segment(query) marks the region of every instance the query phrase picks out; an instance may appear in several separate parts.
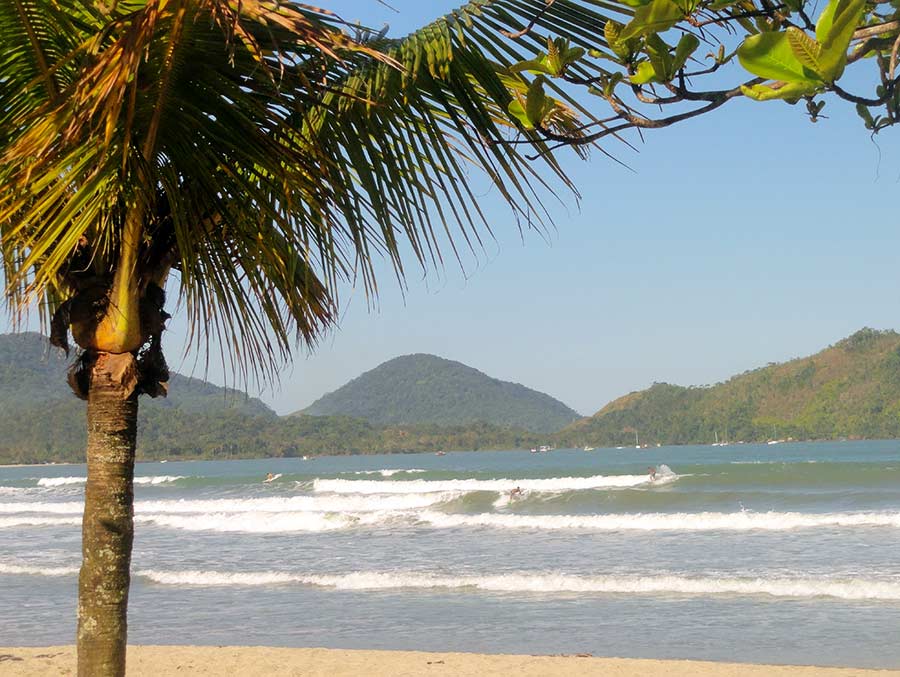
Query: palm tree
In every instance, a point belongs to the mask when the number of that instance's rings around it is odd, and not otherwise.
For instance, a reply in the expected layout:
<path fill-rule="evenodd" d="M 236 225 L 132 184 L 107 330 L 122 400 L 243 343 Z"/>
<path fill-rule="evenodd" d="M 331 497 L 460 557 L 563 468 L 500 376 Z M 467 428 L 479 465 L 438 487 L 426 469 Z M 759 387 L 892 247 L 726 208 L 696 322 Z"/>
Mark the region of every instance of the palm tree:
<path fill-rule="evenodd" d="M 558 0 L 544 8 L 532 0 L 477 0 L 401 40 L 351 29 L 330 12 L 275 0 L 1 0 L 0 11 L 0 248 L 8 302 L 16 314 L 36 306 L 53 343 L 69 352 L 69 332 L 79 349 L 68 380 L 75 393 L 87 401 L 88 445 L 77 633 L 79 675 L 124 675 L 127 605 L 133 526 L 133 471 L 138 395 L 165 396 L 168 374 L 159 339 L 166 322 L 165 289 L 175 289 L 201 352 L 216 344 L 228 366 L 242 379 L 271 380 L 297 344 L 310 345 L 335 322 L 338 284 L 350 282 L 376 294 L 375 259 L 387 256 L 401 282 L 411 261 L 423 268 L 442 264 L 445 249 L 458 256 L 457 246 L 477 248 L 490 227 L 479 208 L 468 172 L 476 172 L 506 201 L 519 228 L 545 226 L 548 217 L 541 202 L 551 179 L 568 189 L 572 186 L 537 132 L 507 115 L 510 104 L 522 97 L 528 83 L 506 65 L 520 61 L 542 43 L 533 30 L 501 37 L 503 26 L 518 31 L 535 21 L 546 32 L 581 26 L 573 40 L 587 44 L 599 19 L 587 6 L 602 2 Z M 576 134 L 576 104 L 550 101 L 548 122 Z M 538 150 L 540 164 L 527 162 L 518 149 Z"/>

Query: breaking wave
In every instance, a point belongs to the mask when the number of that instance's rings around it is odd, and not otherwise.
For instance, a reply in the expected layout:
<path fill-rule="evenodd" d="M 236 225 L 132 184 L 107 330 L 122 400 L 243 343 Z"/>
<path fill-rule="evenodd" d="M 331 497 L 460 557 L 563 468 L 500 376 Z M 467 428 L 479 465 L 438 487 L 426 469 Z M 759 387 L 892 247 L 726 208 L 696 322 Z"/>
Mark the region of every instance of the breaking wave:
<path fill-rule="evenodd" d="M 391 525 L 416 526 L 437 529 L 470 528 L 502 529 L 671 532 L 684 531 L 781 531 L 818 528 L 900 528 L 900 511 L 821 513 L 775 512 L 718 512 L 571 514 L 546 514 L 542 515 L 488 512 L 468 513 L 446 512 L 436 508 L 463 496 L 458 491 L 422 494 L 301 496 L 279 498 L 166 501 L 138 501 L 135 505 L 135 521 L 178 530 L 257 533 L 310 532 Z M 80 524 L 82 504 L 77 502 L 53 503 L 0 503 L 0 528 L 27 526 L 71 526 Z"/>
<path fill-rule="evenodd" d="M 255 513 L 223 513 L 182 515 L 164 514 L 139 514 L 135 516 L 135 523 L 148 523 L 163 527 L 191 531 L 258 533 L 319 532 L 339 530 L 362 526 L 377 526 L 388 522 L 402 513 L 392 512 L 342 513 L 320 512 L 291 512 Z"/>
<path fill-rule="evenodd" d="M 647 475 L 599 475 L 587 477 L 564 477 L 540 479 L 493 479 L 489 480 L 469 479 L 386 481 L 368 480 L 314 479 L 313 490 L 317 492 L 364 494 L 405 494 L 455 491 L 460 492 L 486 491 L 493 492 L 509 492 L 518 487 L 524 491 L 543 492 L 557 492 L 609 488 L 631 487 L 651 483 Z M 674 480 L 677 476 L 673 476 L 668 481 Z"/>
<path fill-rule="evenodd" d="M 86 483 L 87 477 L 59 477 L 45 478 L 38 478 L 37 485 L 43 487 L 53 487 Z M 146 484 L 153 485 L 177 481 L 185 478 L 182 476 L 173 476 L 166 475 L 162 476 L 142 476 L 134 478 L 134 484 Z"/>
<path fill-rule="evenodd" d="M 80 571 L 78 567 L 46 567 L 28 566 L 0 563 L 0 574 L 17 575 L 32 575 L 56 577 L 76 574 Z"/>
<path fill-rule="evenodd" d="M 766 530 L 771 531 L 821 527 L 900 527 L 900 512 L 828 513 L 821 514 L 780 512 L 683 513 L 606 514 L 602 515 L 523 515 L 490 513 L 470 514 L 454 514 L 435 511 L 423 511 L 417 515 L 420 520 L 436 528 L 477 527 L 520 529 L 624 531 L 629 530 L 654 531 L 733 531 Z"/>
<path fill-rule="evenodd" d="M 15 516 L 17 517 L 6 517 L 0 518 L 0 529 L 27 526 L 76 526 L 81 524 L 81 520 L 80 516 L 71 518 L 63 517 Z"/>
<path fill-rule="evenodd" d="M 388 495 L 351 495 L 275 497 L 254 499 L 216 499 L 192 500 L 135 501 L 135 514 L 152 513 L 177 514 L 216 513 L 234 514 L 240 513 L 325 512 L 366 512 L 412 510 L 429 507 L 456 499 L 462 494 L 456 492 L 444 492 L 432 494 Z M 0 514 L 36 513 L 55 514 L 82 514 L 83 502 L 0 502 Z"/>
<path fill-rule="evenodd" d="M 775 597 L 802 598 L 829 597 L 850 600 L 900 600 L 900 581 L 812 578 L 774 578 L 687 577 L 671 575 L 635 576 L 581 576 L 553 573 L 451 576 L 412 572 L 354 572 L 342 574 L 300 574 L 274 571 L 233 573 L 195 570 L 179 571 L 141 570 L 137 575 L 159 584 L 189 586 L 246 586 L 295 584 L 344 590 L 402 590 L 406 589 L 465 590 L 539 594 L 562 593 L 628 594 L 647 595 L 765 595 Z"/>
<path fill-rule="evenodd" d="M 411 469 L 391 469 L 369 470 L 353 471 L 347 474 L 360 475 L 380 475 L 383 477 L 390 477 L 399 474 L 419 474 L 427 472 L 425 469 L 413 468 Z"/>

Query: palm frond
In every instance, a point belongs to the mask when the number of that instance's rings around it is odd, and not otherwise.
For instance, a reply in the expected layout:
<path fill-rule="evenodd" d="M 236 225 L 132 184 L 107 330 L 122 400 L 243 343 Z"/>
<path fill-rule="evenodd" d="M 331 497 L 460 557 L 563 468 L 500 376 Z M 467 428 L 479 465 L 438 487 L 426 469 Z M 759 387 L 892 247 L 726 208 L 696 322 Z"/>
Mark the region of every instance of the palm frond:
<path fill-rule="evenodd" d="M 114 277 L 133 276 L 136 289 L 159 283 L 174 269 L 196 343 L 202 350 L 212 340 L 225 348 L 229 365 L 244 378 L 272 379 L 297 342 L 310 344 L 336 320 L 340 284 L 359 279 L 369 294 L 377 293 L 376 258 L 388 257 L 399 280 L 407 274 L 407 257 L 424 269 L 443 265 L 446 248 L 459 258 L 461 246 L 477 252 L 492 228 L 479 206 L 474 181 L 488 182 L 505 201 L 518 228 L 545 228 L 551 222 L 542 202 L 557 181 L 566 191 L 575 189 L 539 134 L 516 126 L 506 111 L 512 97 L 529 83 L 508 67 L 544 45 L 547 33 L 567 31 L 575 44 L 596 45 L 606 3 L 593 0 L 476 0 L 404 38 L 395 41 L 371 34 L 352 35 L 336 16 L 310 7 L 267 0 L 187 0 L 119 2 L 109 16 L 97 15 L 88 1 L 17 0 L 41 17 L 41 51 L 20 36 L 15 49 L 26 61 L 0 60 L 0 82 L 17 82 L 27 96 L 0 101 L 0 128 L 10 130 L 0 146 L 0 247 L 11 303 L 18 306 L 40 298 L 48 314 L 62 301 L 88 288 L 110 287 Z M 16 30 L 16 14 L 5 3 L 0 18 L 0 35 Z M 518 149 L 537 150 L 542 160 L 530 163 Z M 562 99 L 573 110 L 586 114 L 573 99 Z M 590 62 L 578 67 L 586 78 L 592 73 Z M 508 144 L 512 134 L 531 145 Z M 546 32 L 521 31 L 531 23 Z"/>

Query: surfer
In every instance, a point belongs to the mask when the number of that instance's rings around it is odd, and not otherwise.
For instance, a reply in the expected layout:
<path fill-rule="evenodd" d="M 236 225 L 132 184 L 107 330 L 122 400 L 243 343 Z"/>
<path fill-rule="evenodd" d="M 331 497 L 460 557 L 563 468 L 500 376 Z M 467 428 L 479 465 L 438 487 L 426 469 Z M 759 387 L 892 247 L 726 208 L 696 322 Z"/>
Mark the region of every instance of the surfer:
<path fill-rule="evenodd" d="M 510 499 L 515 499 L 520 497 L 523 495 L 523 491 L 520 486 L 516 486 L 510 493 Z"/>
<path fill-rule="evenodd" d="M 657 476 L 657 471 L 655 467 L 648 467 L 649 482 L 650 481 L 655 481 L 655 480 Z"/>
<path fill-rule="evenodd" d="M 275 475 L 273 473 L 269 472 L 266 477 L 265 482 L 270 482 L 274 480 L 275 479 Z"/>

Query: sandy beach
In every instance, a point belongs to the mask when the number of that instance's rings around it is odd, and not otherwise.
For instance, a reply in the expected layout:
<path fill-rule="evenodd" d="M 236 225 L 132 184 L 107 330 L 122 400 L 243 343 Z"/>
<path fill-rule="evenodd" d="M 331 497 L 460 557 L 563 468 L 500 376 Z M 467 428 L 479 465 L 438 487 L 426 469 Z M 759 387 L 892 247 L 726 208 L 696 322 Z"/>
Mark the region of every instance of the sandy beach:
<path fill-rule="evenodd" d="M 282 676 L 287 677 L 355 677 L 359 675 L 374 677 L 434 676 L 525 677 L 563 676 L 614 677 L 900 677 L 900 670 L 881 670 L 737 664 L 692 661 L 648 660 L 567 656 L 488 655 L 481 654 L 253 647 L 135 646 L 129 648 L 129 675 L 135 677 L 201 676 L 238 675 L 242 677 Z M 72 646 L 33 648 L 0 648 L 0 676 L 35 677 L 75 675 L 75 652 Z"/>

